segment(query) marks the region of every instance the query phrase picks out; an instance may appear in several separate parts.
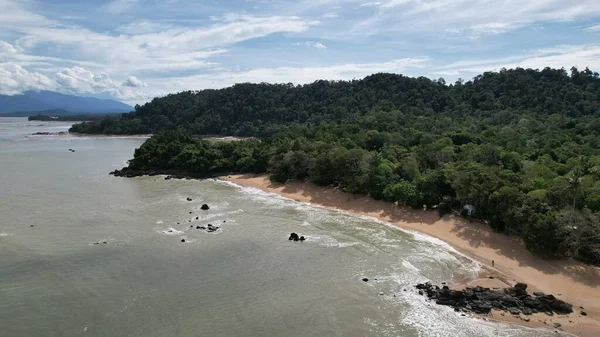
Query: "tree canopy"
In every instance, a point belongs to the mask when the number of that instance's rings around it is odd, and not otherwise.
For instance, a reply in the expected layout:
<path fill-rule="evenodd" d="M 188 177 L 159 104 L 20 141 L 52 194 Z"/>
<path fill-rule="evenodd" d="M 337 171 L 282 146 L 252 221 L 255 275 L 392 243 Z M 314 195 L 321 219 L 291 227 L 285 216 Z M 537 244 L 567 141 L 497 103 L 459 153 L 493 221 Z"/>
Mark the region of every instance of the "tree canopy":
<path fill-rule="evenodd" d="M 437 207 L 440 213 L 470 209 L 465 215 L 487 221 L 495 230 L 520 237 L 532 253 L 547 257 L 571 256 L 590 263 L 600 264 L 600 82 L 598 74 L 587 70 L 546 69 L 541 70 L 521 69 L 487 72 L 468 81 L 448 85 L 443 81 L 389 74 L 378 74 L 354 81 L 321 81 L 301 86 L 278 84 L 240 84 L 226 89 L 186 92 L 155 99 L 118 120 L 105 120 L 75 125 L 72 131 L 92 133 L 156 133 L 137 150 L 130 164 L 131 169 L 183 169 L 199 173 L 231 172 L 268 172 L 274 181 L 284 182 L 290 179 L 308 180 L 318 185 L 339 187 L 348 192 L 367 194 L 374 198 L 403 203 L 413 207 Z M 257 139 L 226 143 L 212 143 L 195 139 L 192 135 L 209 134 L 253 136 Z"/>

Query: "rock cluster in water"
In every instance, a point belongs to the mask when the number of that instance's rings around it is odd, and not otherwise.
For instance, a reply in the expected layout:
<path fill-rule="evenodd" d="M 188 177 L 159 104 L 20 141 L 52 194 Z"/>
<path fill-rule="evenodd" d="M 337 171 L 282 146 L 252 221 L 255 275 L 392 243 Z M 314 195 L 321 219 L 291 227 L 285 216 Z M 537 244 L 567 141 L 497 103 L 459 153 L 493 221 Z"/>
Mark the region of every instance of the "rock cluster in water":
<path fill-rule="evenodd" d="M 291 233 L 288 239 L 288 240 L 293 241 L 305 241 L 305 240 L 304 236 L 299 236 L 299 235 L 295 233 Z"/>
<path fill-rule="evenodd" d="M 486 314 L 490 313 L 492 309 L 500 310 L 509 312 L 514 315 L 524 314 L 529 315 L 540 312 L 544 312 L 551 316 L 553 313 L 562 314 L 569 314 L 573 312 L 572 305 L 556 298 L 552 295 L 547 295 L 540 292 L 535 292 L 531 296 L 527 291 L 527 284 L 521 283 L 517 283 L 513 288 L 495 289 L 485 288 L 480 286 L 472 287 L 468 287 L 463 290 L 452 290 L 447 286 L 440 287 L 435 286 L 428 282 L 424 284 L 417 284 L 415 287 L 419 290 L 419 294 L 426 296 L 440 305 L 451 306 L 457 311 L 467 311 L 479 314 Z"/>

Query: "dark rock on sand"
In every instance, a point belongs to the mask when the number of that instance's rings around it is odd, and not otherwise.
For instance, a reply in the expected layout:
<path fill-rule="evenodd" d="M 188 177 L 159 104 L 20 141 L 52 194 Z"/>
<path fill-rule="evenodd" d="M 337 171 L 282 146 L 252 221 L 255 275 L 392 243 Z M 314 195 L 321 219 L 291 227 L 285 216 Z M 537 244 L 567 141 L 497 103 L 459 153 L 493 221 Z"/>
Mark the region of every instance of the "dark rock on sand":
<path fill-rule="evenodd" d="M 367 278 L 363 278 L 362 281 L 367 282 L 370 280 Z"/>
<path fill-rule="evenodd" d="M 299 238 L 299 236 L 295 233 L 291 233 L 288 239 L 289 240 L 298 240 Z"/>
<path fill-rule="evenodd" d="M 185 239 L 181 239 L 181 242 L 184 243 L 187 241 Z"/>
<path fill-rule="evenodd" d="M 581 311 L 581 315 L 583 316 L 587 316 L 587 313 L 585 311 Z"/>
<path fill-rule="evenodd" d="M 447 285 L 441 288 L 430 283 L 417 284 L 416 287 L 421 295 L 426 295 L 440 305 L 444 305 L 469 311 L 480 314 L 488 314 L 493 309 L 510 312 L 513 316 L 518 314 L 530 315 L 537 312 L 546 312 L 550 315 L 556 314 L 568 314 L 573 312 L 572 305 L 556 298 L 552 295 L 532 296 L 526 292 L 527 285 L 523 283 L 517 283 L 513 288 L 495 289 L 485 288 L 480 286 L 472 287 L 468 287 L 463 290 L 451 290 Z"/>
<path fill-rule="evenodd" d="M 192 201 L 192 198 L 188 197 L 187 198 L 186 200 L 188 201 Z"/>
<path fill-rule="evenodd" d="M 299 240 L 301 241 L 305 241 L 305 237 L 304 236 L 300 236 Z"/>
<path fill-rule="evenodd" d="M 209 206 L 207 204 L 203 204 L 201 207 L 201 210 L 209 210 Z"/>

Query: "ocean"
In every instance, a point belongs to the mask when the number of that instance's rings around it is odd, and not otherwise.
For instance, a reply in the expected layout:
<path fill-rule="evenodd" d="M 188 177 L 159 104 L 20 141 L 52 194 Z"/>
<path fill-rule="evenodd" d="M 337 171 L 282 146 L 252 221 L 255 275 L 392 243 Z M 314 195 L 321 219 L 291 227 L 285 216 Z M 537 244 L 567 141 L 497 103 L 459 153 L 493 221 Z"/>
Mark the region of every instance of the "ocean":
<path fill-rule="evenodd" d="M 553 332 L 528 329 L 462 316 L 451 309 L 431 304 L 415 292 L 414 285 L 420 281 L 449 282 L 474 278 L 480 266 L 437 239 L 399 230 L 383 222 L 294 201 L 261 191 L 216 180 L 165 180 L 159 176 L 128 179 L 109 176 L 108 172 L 124 166 L 145 139 L 121 137 L 36 136 L 32 133 L 66 131 L 72 123 L 28 121 L 23 118 L 0 118 L 0 336 L 290 336 L 555 336 Z M 306 236 L 305 242 L 288 241 L 291 231 Z M 209 224 L 220 228 L 211 233 L 195 227 Z M 209 204 L 210 210 L 200 210 L 202 204 Z"/>

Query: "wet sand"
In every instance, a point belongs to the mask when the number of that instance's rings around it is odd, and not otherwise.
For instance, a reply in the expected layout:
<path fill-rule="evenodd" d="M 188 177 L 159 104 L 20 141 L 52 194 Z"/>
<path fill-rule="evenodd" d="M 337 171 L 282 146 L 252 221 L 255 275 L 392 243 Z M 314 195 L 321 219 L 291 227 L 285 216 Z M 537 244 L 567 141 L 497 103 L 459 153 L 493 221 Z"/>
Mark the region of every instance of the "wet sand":
<path fill-rule="evenodd" d="M 233 175 L 220 178 L 237 184 L 256 188 L 302 202 L 308 202 L 328 207 L 377 218 L 383 221 L 390 222 L 403 229 L 418 232 L 441 239 L 459 251 L 482 264 L 482 269 L 478 278 L 467 283 L 455 282 L 454 287 L 463 287 L 469 285 L 481 285 L 487 287 L 502 287 L 511 286 L 518 282 L 523 282 L 529 285 L 528 292 L 541 291 L 573 304 L 574 313 L 567 316 L 549 316 L 545 314 L 529 315 L 530 321 L 526 322 L 507 313 L 493 312 L 489 319 L 566 332 L 585 337 L 600 337 L 600 268 L 587 265 L 571 259 L 552 261 L 537 258 L 527 251 L 518 239 L 494 232 L 488 225 L 448 215 L 440 219 L 436 211 L 415 210 L 387 202 L 374 200 L 366 196 L 349 194 L 334 188 L 320 187 L 306 182 L 293 182 L 281 184 L 271 182 L 266 175 Z M 582 307 L 589 316 L 581 316 Z M 561 324 L 557 329 L 555 323 Z"/>

